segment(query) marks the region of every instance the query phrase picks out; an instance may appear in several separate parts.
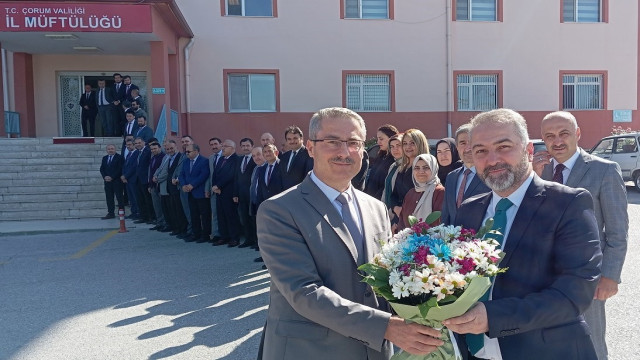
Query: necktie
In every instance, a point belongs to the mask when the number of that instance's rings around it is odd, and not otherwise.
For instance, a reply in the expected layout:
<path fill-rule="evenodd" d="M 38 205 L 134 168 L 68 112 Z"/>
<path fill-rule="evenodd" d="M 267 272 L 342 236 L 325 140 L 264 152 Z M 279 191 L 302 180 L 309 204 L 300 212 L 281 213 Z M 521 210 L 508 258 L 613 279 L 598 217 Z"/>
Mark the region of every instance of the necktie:
<path fill-rule="evenodd" d="M 267 181 L 266 185 L 269 185 L 272 173 L 273 168 L 273 164 L 269 165 L 269 167 L 267 177 Z"/>
<path fill-rule="evenodd" d="M 190 161 L 190 174 L 193 169 L 194 163 L 195 163 L 195 159 L 194 159 Z"/>
<path fill-rule="evenodd" d="M 132 126 L 133 125 L 133 121 L 132 121 L 128 123 L 127 128 L 127 134 L 131 134 Z"/>
<path fill-rule="evenodd" d="M 466 187 L 468 176 L 471 172 L 471 170 L 467 168 L 464 172 L 463 178 L 459 189 L 456 201 L 456 207 L 460 207 L 461 204 L 463 200 L 464 194 Z"/>
<path fill-rule="evenodd" d="M 90 94 L 88 93 L 86 93 L 86 100 L 90 100 L 89 99 Z"/>
<path fill-rule="evenodd" d="M 507 198 L 502 198 L 497 204 L 495 210 L 495 214 L 493 218 L 494 221 L 492 229 L 500 232 L 502 234 L 497 234 L 487 233 L 486 237 L 494 238 L 502 245 L 504 238 L 505 229 L 507 224 L 507 220 L 506 211 L 514 204 Z M 467 334 L 466 339 L 469 350 L 475 355 L 478 351 L 484 347 L 484 334 Z M 478 301 L 484 301 L 488 300 L 491 289 L 490 287 Z"/>
<path fill-rule="evenodd" d="M 130 85 L 127 85 L 126 88 L 126 92 L 129 93 Z"/>
<path fill-rule="evenodd" d="M 132 151 L 128 151 L 128 153 L 126 158 L 127 162 L 131 156 L 133 152 Z"/>
<path fill-rule="evenodd" d="M 564 183 L 563 175 L 563 171 L 566 167 L 566 166 L 560 163 L 558 163 L 555 168 L 555 170 L 552 181 L 562 184 Z"/>
<path fill-rule="evenodd" d="M 243 161 L 241 170 L 243 174 L 245 172 L 248 161 L 248 156 L 245 156 Z"/>
<path fill-rule="evenodd" d="M 341 193 L 336 199 L 342 206 L 341 210 L 343 220 L 354 242 L 357 252 L 358 264 L 362 263 L 364 258 L 363 249 L 363 236 L 358 225 L 357 219 L 357 215 L 352 212 L 349 199 L 347 193 Z"/>
<path fill-rule="evenodd" d="M 288 173 L 293 160 L 297 153 L 297 151 L 293 151 L 290 157 L 287 167 L 287 171 Z"/>
<path fill-rule="evenodd" d="M 105 105 L 106 102 L 104 98 L 104 93 L 103 89 L 100 89 L 99 94 L 100 105 Z"/>
<path fill-rule="evenodd" d="M 108 162 L 107 162 L 108 164 L 109 166 L 112 160 L 112 156 L 111 154 L 108 158 Z"/>
<path fill-rule="evenodd" d="M 116 86 L 116 91 L 118 92 L 120 87 L 120 83 L 117 83 Z"/>

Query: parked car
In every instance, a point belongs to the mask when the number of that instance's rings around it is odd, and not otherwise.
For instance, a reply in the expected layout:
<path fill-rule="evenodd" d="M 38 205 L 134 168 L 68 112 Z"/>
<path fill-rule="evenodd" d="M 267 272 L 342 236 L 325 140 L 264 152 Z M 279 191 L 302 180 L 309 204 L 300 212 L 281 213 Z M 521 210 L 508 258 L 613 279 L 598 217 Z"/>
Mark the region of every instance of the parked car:
<path fill-rule="evenodd" d="M 624 181 L 633 181 L 636 188 L 640 190 L 640 156 L 638 145 L 640 138 L 640 132 L 631 133 L 608 136 L 600 140 L 591 150 L 591 154 L 618 163 L 621 169 L 622 175 Z"/>

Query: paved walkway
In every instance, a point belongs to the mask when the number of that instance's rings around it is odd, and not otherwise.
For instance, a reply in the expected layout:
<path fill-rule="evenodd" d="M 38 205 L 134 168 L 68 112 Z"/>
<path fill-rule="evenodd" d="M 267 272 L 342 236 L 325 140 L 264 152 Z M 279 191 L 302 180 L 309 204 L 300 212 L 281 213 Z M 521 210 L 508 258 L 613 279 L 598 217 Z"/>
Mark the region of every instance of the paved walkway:
<path fill-rule="evenodd" d="M 0 222 L 0 236 L 17 235 L 26 235 L 50 233 L 63 233 L 72 232 L 95 231 L 120 229 L 118 217 L 115 219 L 103 220 L 99 218 L 69 219 L 59 220 L 12 221 L 6 221 Z M 139 227 L 149 227 L 149 225 L 143 224 L 134 224 L 132 220 L 127 219 L 125 225 L 127 229 Z"/>

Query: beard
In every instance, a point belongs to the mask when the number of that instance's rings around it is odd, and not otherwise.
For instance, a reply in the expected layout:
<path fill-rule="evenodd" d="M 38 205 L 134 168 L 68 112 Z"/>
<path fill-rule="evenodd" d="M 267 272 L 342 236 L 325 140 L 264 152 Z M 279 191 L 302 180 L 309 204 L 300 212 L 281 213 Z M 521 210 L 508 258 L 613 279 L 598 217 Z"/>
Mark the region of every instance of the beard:
<path fill-rule="evenodd" d="M 528 174 L 529 166 L 528 155 L 526 151 L 525 151 L 520 162 L 514 166 L 504 163 L 500 163 L 493 166 L 486 167 L 480 176 L 488 187 L 497 192 L 501 192 L 511 188 L 516 184 L 520 184 Z M 501 170 L 503 169 L 507 170 L 505 172 L 499 175 L 491 175 L 490 172 L 496 170 Z"/>

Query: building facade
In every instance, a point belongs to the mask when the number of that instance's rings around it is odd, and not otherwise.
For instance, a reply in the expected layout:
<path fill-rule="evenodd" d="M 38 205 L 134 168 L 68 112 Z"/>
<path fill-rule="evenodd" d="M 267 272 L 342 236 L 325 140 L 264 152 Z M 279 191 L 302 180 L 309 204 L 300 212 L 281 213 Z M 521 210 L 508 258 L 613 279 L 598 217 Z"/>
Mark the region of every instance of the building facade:
<path fill-rule="evenodd" d="M 279 142 L 284 142 L 284 127 L 295 123 L 305 130 L 311 113 L 326 106 L 346 106 L 361 113 L 369 125 L 368 137 L 374 137 L 376 127 L 388 122 L 402 129 L 419 128 L 431 139 L 445 137 L 480 111 L 501 107 L 514 108 L 527 118 L 531 137 L 540 137 L 539 124 L 545 113 L 562 109 L 574 112 L 582 129 L 582 146 L 589 147 L 611 132 L 613 125 L 638 129 L 639 8 L 637 0 L 506 1 L 502 0 L 337 0 L 317 1 L 273 0 L 188 0 L 104 1 L 87 2 L 26 1 L 0 2 L 5 19 L 0 28 L 0 44 L 3 49 L 4 110 L 19 113 L 21 137 L 79 136 L 80 116 L 76 104 L 84 83 L 118 72 L 131 75 L 145 97 L 152 124 L 171 137 L 189 133 L 201 144 L 213 136 L 236 139 L 248 136 L 256 139 L 265 131 L 272 132 Z"/>

